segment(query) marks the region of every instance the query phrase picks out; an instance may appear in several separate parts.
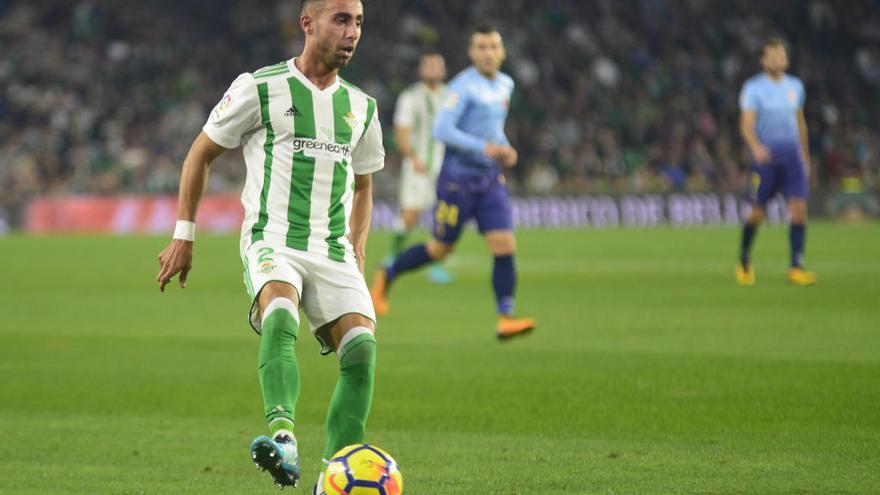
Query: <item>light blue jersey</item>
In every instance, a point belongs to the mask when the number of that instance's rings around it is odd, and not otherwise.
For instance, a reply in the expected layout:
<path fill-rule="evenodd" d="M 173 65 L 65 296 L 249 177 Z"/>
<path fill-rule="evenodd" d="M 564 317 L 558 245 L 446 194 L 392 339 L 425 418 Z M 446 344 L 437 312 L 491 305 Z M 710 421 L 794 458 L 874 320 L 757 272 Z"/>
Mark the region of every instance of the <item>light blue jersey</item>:
<path fill-rule="evenodd" d="M 446 156 L 444 160 L 444 166 L 449 163 L 480 169 L 495 170 L 499 165 L 484 154 L 484 147 L 489 142 L 499 144 L 510 145 L 504 131 L 504 127 L 514 83 L 511 77 L 499 71 L 494 78 L 490 79 L 479 73 L 475 67 L 470 67 L 457 75 L 448 85 L 444 104 L 437 115 L 434 130 L 434 137 L 446 144 Z"/>
<path fill-rule="evenodd" d="M 799 78 L 784 73 L 780 80 L 774 81 L 765 72 L 746 80 L 740 95 L 740 110 L 750 110 L 756 112 L 756 133 L 761 143 L 771 149 L 800 149 L 800 139 L 797 120 L 797 110 L 803 107 L 805 100 L 805 92 L 803 84 Z"/>

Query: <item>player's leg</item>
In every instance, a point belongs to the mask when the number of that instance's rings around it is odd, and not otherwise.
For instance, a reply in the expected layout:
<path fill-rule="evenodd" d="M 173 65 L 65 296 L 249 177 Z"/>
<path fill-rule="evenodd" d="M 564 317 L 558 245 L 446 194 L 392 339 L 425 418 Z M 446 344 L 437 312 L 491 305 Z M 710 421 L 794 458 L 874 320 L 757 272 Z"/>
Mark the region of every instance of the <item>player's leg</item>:
<path fill-rule="evenodd" d="M 330 459 L 333 454 L 345 446 L 363 442 L 367 420 L 372 400 L 376 358 L 375 324 L 371 319 L 361 314 L 349 313 L 319 330 L 322 340 L 331 343 L 339 361 L 339 376 L 327 412 L 327 442 L 324 453 L 324 459 Z"/>
<path fill-rule="evenodd" d="M 262 325 L 258 373 L 264 401 L 264 410 L 272 435 L 258 437 L 253 442 L 251 448 L 252 459 L 261 469 L 269 471 L 278 486 L 297 486 L 300 475 L 297 445 L 293 432 L 294 428 L 295 409 L 300 389 L 300 375 L 294 347 L 298 336 L 299 322 L 297 310 L 299 299 L 296 289 L 290 284 L 283 282 L 269 282 L 263 287 L 258 298 Z"/>
<path fill-rule="evenodd" d="M 371 293 L 376 313 L 381 316 L 386 314 L 389 308 L 388 293 L 392 283 L 401 275 L 421 268 L 431 263 L 444 260 L 452 251 L 462 231 L 463 226 L 472 215 L 475 203 L 474 197 L 463 189 L 462 185 L 450 180 L 445 180 L 442 173 L 438 181 L 438 200 L 434 207 L 432 238 L 428 242 L 412 246 L 403 252 L 390 264 L 378 270 L 374 277 Z"/>
<path fill-rule="evenodd" d="M 295 408 L 300 389 L 300 374 L 295 349 L 299 331 L 299 319 L 298 310 L 299 298 L 296 288 L 287 282 L 268 282 L 263 288 L 258 298 L 262 323 L 262 332 L 260 344 L 258 373 L 264 400 L 264 411 L 273 437 L 281 432 L 292 433 L 294 428 Z"/>
<path fill-rule="evenodd" d="M 766 216 L 765 206 L 755 203 L 752 208 L 743 226 L 741 235 L 739 263 L 736 268 L 736 277 L 739 284 L 744 285 L 754 285 L 755 281 L 755 274 L 751 262 L 751 251 L 755 236 L 758 228 Z"/>
<path fill-rule="evenodd" d="M 808 184 L 804 164 L 799 160 L 795 160 L 787 167 L 784 191 L 787 200 L 790 217 L 789 235 L 790 245 L 790 268 L 788 272 L 788 280 L 794 285 L 811 285 L 815 283 L 817 278 L 815 273 L 805 270 L 803 264 L 804 260 L 806 233 Z"/>
<path fill-rule="evenodd" d="M 493 184 L 481 197 L 475 212 L 475 219 L 493 257 L 492 285 L 496 301 L 496 307 L 499 318 L 496 333 L 501 340 L 525 334 L 535 328 L 535 321 L 530 318 L 517 318 L 513 317 L 517 276 L 515 264 L 516 244 L 513 228 L 512 212 L 506 187 L 499 176 L 499 181 Z"/>
<path fill-rule="evenodd" d="M 336 353 L 339 364 L 339 375 L 327 412 L 327 442 L 323 458 L 328 461 L 333 454 L 345 446 L 363 442 L 366 423 L 371 406 L 376 362 L 375 314 L 363 276 L 354 263 L 336 263 L 324 257 L 318 259 L 313 257 L 309 275 L 305 280 L 303 309 L 312 324 L 315 336 L 322 345 L 322 354 Z"/>
<path fill-rule="evenodd" d="M 424 205 L 424 200 L 421 196 L 421 191 L 424 187 L 424 180 L 420 174 L 416 173 L 411 162 L 407 158 L 402 164 L 398 194 L 400 213 L 392 235 L 392 247 L 388 262 L 392 262 L 404 248 L 406 238 L 418 222 L 421 211 L 431 205 Z"/>
<path fill-rule="evenodd" d="M 454 240 L 452 243 L 441 241 L 433 238 L 424 243 L 415 245 L 402 252 L 391 264 L 379 269 L 374 275 L 370 293 L 376 313 L 380 316 L 384 316 L 389 311 L 388 293 L 393 282 L 400 276 L 408 272 L 418 270 L 427 265 L 443 261 L 454 250 Z"/>
<path fill-rule="evenodd" d="M 409 234 L 417 225 L 421 214 L 421 210 L 415 209 L 401 209 L 400 214 L 400 221 L 392 235 L 392 240 L 391 259 L 396 258 L 403 249 L 406 239 Z"/>
<path fill-rule="evenodd" d="M 751 251 L 758 228 L 766 216 L 766 206 L 769 200 L 773 197 L 777 190 L 777 181 L 774 167 L 770 164 L 753 166 L 752 179 L 749 192 L 752 207 L 751 211 L 742 228 L 739 262 L 736 267 L 735 273 L 737 281 L 740 285 L 755 285 L 755 272 L 751 262 Z"/>
<path fill-rule="evenodd" d="M 245 282 L 252 300 L 250 319 L 252 326 L 260 335 L 258 366 L 258 375 L 264 401 L 264 413 L 270 429 L 270 435 L 257 437 L 251 445 L 251 456 L 258 467 L 269 471 L 277 485 L 281 486 L 298 484 L 299 468 L 296 441 L 294 436 L 295 410 L 300 388 L 300 375 L 294 347 L 298 336 L 299 324 L 298 308 L 302 286 L 302 267 L 292 261 L 282 249 L 277 249 L 260 242 L 249 247 L 243 258 L 245 266 Z"/>

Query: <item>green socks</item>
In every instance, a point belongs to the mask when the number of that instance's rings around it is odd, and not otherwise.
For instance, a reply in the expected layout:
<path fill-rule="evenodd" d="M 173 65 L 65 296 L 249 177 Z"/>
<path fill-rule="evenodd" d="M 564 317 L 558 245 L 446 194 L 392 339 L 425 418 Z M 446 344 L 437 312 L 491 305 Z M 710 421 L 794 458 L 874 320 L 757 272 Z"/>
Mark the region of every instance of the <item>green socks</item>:
<path fill-rule="evenodd" d="M 263 394 L 265 415 L 273 436 L 281 430 L 293 432 L 295 421 L 294 413 L 300 390 L 300 376 L 295 350 L 299 327 L 298 313 L 291 300 L 279 298 L 270 303 L 264 311 L 259 354 L 259 379 Z M 368 328 L 358 327 L 350 330 L 343 339 L 339 352 L 339 377 L 328 409 L 327 422 L 328 438 L 324 458 L 330 459 L 333 454 L 345 446 L 362 442 L 372 399 L 376 357 L 376 340 Z"/>
<path fill-rule="evenodd" d="M 408 234 L 407 230 L 402 229 L 394 232 L 392 239 L 392 246 L 390 256 L 395 259 L 402 250 L 403 250 L 404 244 Z"/>
<path fill-rule="evenodd" d="M 364 327 L 350 329 L 340 346 L 339 357 L 340 374 L 329 406 L 327 420 L 328 439 L 324 455 L 324 459 L 331 459 L 333 454 L 345 446 L 362 442 L 364 437 L 366 422 L 370 409 L 373 390 L 376 355 L 376 342 L 372 333 Z"/>
<path fill-rule="evenodd" d="M 294 412 L 300 389 L 300 374 L 295 352 L 295 345 L 299 331 L 298 311 L 291 300 L 283 298 L 277 298 L 268 305 L 264 313 L 259 353 L 259 380 L 263 394 L 265 415 L 273 436 L 280 430 L 293 431 L 295 420 Z"/>

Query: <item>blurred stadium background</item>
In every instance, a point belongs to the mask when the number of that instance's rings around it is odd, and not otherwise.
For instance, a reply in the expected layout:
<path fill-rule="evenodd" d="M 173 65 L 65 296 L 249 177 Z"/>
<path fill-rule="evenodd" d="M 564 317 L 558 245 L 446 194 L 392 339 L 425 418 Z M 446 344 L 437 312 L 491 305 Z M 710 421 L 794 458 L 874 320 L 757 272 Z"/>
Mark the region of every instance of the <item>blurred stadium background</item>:
<path fill-rule="evenodd" d="M 763 40 L 775 34 L 789 42 L 793 73 L 805 80 L 813 165 L 811 210 L 815 215 L 859 219 L 880 215 L 880 12 L 876 1 L 789 0 L 732 2 L 688 0 L 444 2 L 386 0 L 367 2 L 364 39 L 345 77 L 377 96 L 389 152 L 387 170 L 378 176 L 377 226 L 392 222 L 399 160 L 390 130 L 396 95 L 413 80 L 419 50 L 435 46 L 447 59 L 451 75 L 466 66 L 467 29 L 486 21 L 495 22 L 505 37 L 509 55 L 505 68 L 518 81 L 507 132 L 520 151 L 521 165 L 512 171 L 511 184 L 517 197 L 550 199 L 517 202 L 519 225 L 570 225 L 738 222 L 743 204 L 739 201 L 746 186 L 748 155 L 737 132 L 737 96 L 743 80 L 760 70 L 756 56 Z M 174 198 L 183 157 L 210 110 L 236 74 L 268 65 L 297 53 L 302 43 L 295 1 L 189 0 L 138 2 L 44 0 L 27 2 L 0 0 L 0 232 L 25 228 L 32 231 L 79 230 L 164 232 L 174 221 Z M 204 208 L 200 220 L 214 230 L 236 230 L 236 199 L 245 175 L 240 153 L 228 153 L 214 169 L 208 190 L 217 200 Z"/>
<path fill-rule="evenodd" d="M 503 345 L 495 342 L 486 250 L 476 235 L 466 235 L 449 265 L 457 282 L 437 287 L 418 275 L 396 282 L 392 313 L 380 321 L 381 350 L 368 440 L 387 448 L 401 462 L 409 495 L 732 494 L 880 494 L 880 249 L 880 4 L 875 0 L 557 0 L 369 0 L 363 42 L 344 76 L 378 98 L 388 153 L 387 169 L 378 175 L 371 266 L 388 251 L 400 164 L 390 129 L 397 94 L 414 80 L 418 54 L 429 46 L 446 56 L 451 76 L 466 66 L 467 33 L 475 25 L 493 21 L 505 37 L 509 55 L 505 68 L 518 82 L 507 130 L 521 157 L 511 173 L 515 216 L 520 228 L 518 308 L 540 322 L 533 336 Z M 227 153 L 213 169 L 208 194 L 200 209 L 196 262 L 187 290 L 160 294 L 154 284 L 156 255 L 167 242 L 176 216 L 176 194 L 182 160 L 212 107 L 235 76 L 298 54 L 303 40 L 296 23 L 297 1 L 262 0 L 0 0 L 0 235 L 0 324 L 0 494 L 237 494 L 275 491 L 246 458 L 248 443 L 263 427 L 255 365 L 258 341 L 245 323 L 246 302 L 235 236 L 241 220 L 238 199 L 245 171 L 240 152 Z M 788 40 L 793 72 L 805 81 L 813 167 L 811 209 L 809 263 L 820 275 L 820 284 L 804 289 L 785 285 L 786 228 L 763 229 L 756 247 L 757 287 L 736 287 L 732 276 L 750 160 L 737 130 L 737 98 L 743 80 L 760 70 L 756 53 L 769 35 Z M 310 338 L 298 351 L 304 388 L 297 414 L 306 489 L 319 471 L 326 399 L 338 373 L 334 358 L 320 358 Z M 718 228 L 595 229 L 622 225 L 723 226 Z M 784 223 L 785 211 L 778 203 L 769 211 L 772 221 Z M 100 235 L 31 235 L 89 231 Z"/>
<path fill-rule="evenodd" d="M 390 246 L 399 165 L 390 120 L 397 94 L 415 79 L 415 63 L 423 47 L 435 47 L 446 56 L 451 75 L 466 66 L 467 33 L 476 24 L 495 22 L 510 52 L 504 69 L 518 81 L 507 130 L 521 157 L 510 177 L 518 226 L 559 228 L 518 230 L 519 310 L 539 320 L 538 332 L 502 346 L 493 339 L 488 255 L 478 236 L 466 234 L 449 264 L 456 283 L 440 287 L 417 275 L 396 282 L 392 313 L 380 320 L 381 350 L 368 440 L 387 448 L 401 462 L 409 495 L 708 494 L 880 494 L 880 305 L 880 204 L 880 4 L 875 0 L 560 0 L 554 1 L 368 0 L 363 41 L 344 77 L 377 96 L 388 150 L 387 169 L 377 175 L 377 199 L 367 265 L 375 266 Z M 251 467 L 246 445 L 263 427 L 255 365 L 258 341 L 245 323 L 246 301 L 235 233 L 241 221 L 238 199 L 245 171 L 240 152 L 226 153 L 212 171 L 208 196 L 200 206 L 196 264 L 187 289 L 160 293 L 154 283 L 157 253 L 167 243 L 176 215 L 176 193 L 182 159 L 213 106 L 236 75 L 298 54 L 303 40 L 296 23 L 297 1 L 193 0 L 0 0 L 0 235 L 0 300 L 0 494 L 237 494 L 276 491 Z M 805 80 L 813 166 L 811 216 L 808 255 L 821 283 L 806 289 L 784 283 L 787 229 L 763 229 L 756 247 L 757 287 L 738 287 L 732 278 L 749 160 L 737 128 L 737 98 L 743 80 L 760 70 L 756 53 L 769 35 L 788 40 L 793 73 Z M 320 358 L 308 337 L 298 347 L 304 386 L 296 417 L 307 490 L 318 474 L 327 398 L 338 373 L 335 358 Z M 601 226 L 723 225 L 719 228 L 595 229 Z M 770 208 L 771 221 L 784 222 L 783 206 Z M 101 235 L 30 235 L 59 232 L 95 232 Z"/>

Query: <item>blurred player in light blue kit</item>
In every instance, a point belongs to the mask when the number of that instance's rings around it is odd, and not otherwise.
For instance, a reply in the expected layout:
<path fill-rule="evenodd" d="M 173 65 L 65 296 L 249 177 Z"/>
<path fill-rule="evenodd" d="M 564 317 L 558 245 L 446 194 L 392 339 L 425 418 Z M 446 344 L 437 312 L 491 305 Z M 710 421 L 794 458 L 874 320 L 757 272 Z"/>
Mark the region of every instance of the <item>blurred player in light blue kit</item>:
<path fill-rule="evenodd" d="M 785 45 L 781 40 L 771 39 L 764 44 L 761 59 L 764 72 L 745 81 L 740 97 L 741 118 L 740 123 L 741 133 L 751 152 L 754 160 L 750 195 L 753 206 L 751 213 L 743 228 L 740 259 L 736 269 L 736 278 L 740 285 L 754 285 L 755 272 L 750 259 L 750 252 L 757 229 L 766 214 L 766 204 L 779 192 L 786 198 L 791 218 L 790 231 L 791 257 L 787 280 L 796 285 L 813 285 L 817 275 L 804 269 L 803 264 L 806 230 L 808 183 L 810 164 L 807 127 L 804 115 L 805 90 L 801 80 L 786 73 L 789 63 Z"/>
<path fill-rule="evenodd" d="M 496 334 L 500 340 L 524 334 L 535 327 L 534 319 L 513 317 L 516 272 L 514 263 L 515 245 L 511 208 L 502 168 L 515 166 L 518 156 L 505 135 L 504 127 L 514 83 L 511 77 L 499 70 L 506 55 L 501 36 L 494 28 L 484 27 L 472 33 L 469 46 L 469 56 L 473 65 L 457 75 L 448 85 L 444 103 L 436 118 L 433 136 L 447 145 L 437 185 L 437 202 L 434 208 L 432 238 L 427 243 L 414 246 L 401 253 L 394 262 L 376 273 L 371 292 L 377 314 L 382 315 L 388 311 L 387 294 L 391 284 L 399 275 L 443 259 L 451 253 L 465 223 L 473 217 L 494 258 L 492 285 L 495 294 L 498 319 Z"/>

